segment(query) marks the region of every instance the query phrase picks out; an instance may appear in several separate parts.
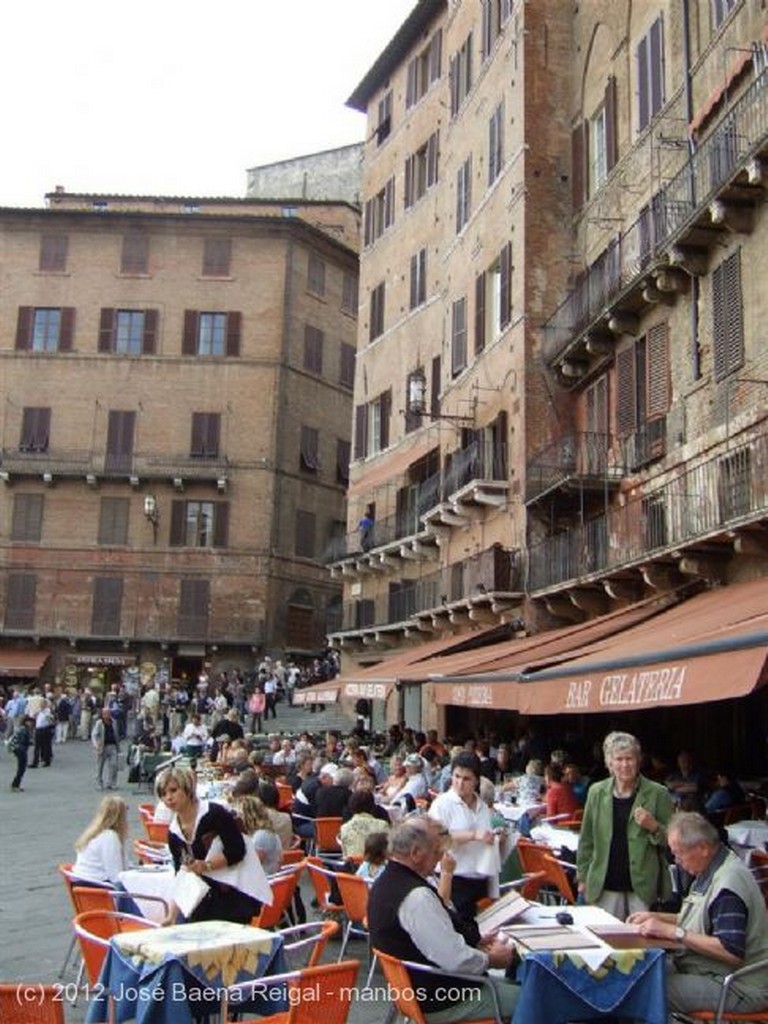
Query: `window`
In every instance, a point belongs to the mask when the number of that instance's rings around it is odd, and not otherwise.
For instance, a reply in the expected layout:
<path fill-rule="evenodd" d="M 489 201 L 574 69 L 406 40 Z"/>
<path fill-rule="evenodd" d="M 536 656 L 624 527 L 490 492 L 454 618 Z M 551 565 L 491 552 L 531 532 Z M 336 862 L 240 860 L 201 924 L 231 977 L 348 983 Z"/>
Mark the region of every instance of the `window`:
<path fill-rule="evenodd" d="M 200 579 L 186 579 L 180 581 L 178 625 L 178 632 L 181 637 L 200 639 L 206 639 L 208 635 L 208 628 L 210 597 L 210 584 L 208 580 Z"/>
<path fill-rule="evenodd" d="M 217 412 L 192 412 L 190 456 L 194 458 L 210 458 L 215 459 L 219 457 L 221 429 L 221 414 Z"/>
<path fill-rule="evenodd" d="M 171 510 L 170 545 L 177 547 L 207 548 L 228 546 L 229 502 L 173 500 Z"/>
<path fill-rule="evenodd" d="M 488 132 L 489 145 L 488 154 L 488 186 L 492 184 L 501 173 L 504 162 L 504 106 L 502 101 L 495 109 L 489 121 Z"/>
<path fill-rule="evenodd" d="M 747 515 L 757 507 L 753 490 L 753 478 L 751 460 L 751 452 L 749 448 L 743 448 L 718 461 L 718 499 L 720 522 L 724 523 Z"/>
<path fill-rule="evenodd" d="M 305 325 L 304 340 L 304 370 L 321 376 L 323 368 L 323 354 L 324 336 L 323 331 L 311 325 Z"/>
<path fill-rule="evenodd" d="M 477 276 L 475 288 L 475 354 L 482 352 L 488 340 L 495 340 L 511 322 L 511 286 L 512 282 L 511 243 L 507 243 L 489 269 Z"/>
<path fill-rule="evenodd" d="M 405 164 L 404 199 L 404 205 L 406 209 L 410 207 L 422 197 L 438 180 L 439 166 L 439 132 L 435 132 L 429 138 L 415 153 L 407 158 Z"/>
<path fill-rule="evenodd" d="M 389 136 L 391 132 L 392 122 L 392 91 L 390 88 L 378 103 L 378 113 L 376 133 L 377 146 L 380 146 Z"/>
<path fill-rule="evenodd" d="M 451 367 L 453 376 L 457 375 L 467 366 L 467 328 L 466 299 L 462 298 L 453 302 L 452 311 L 451 342 Z"/>
<path fill-rule="evenodd" d="M 108 416 L 107 447 L 105 463 L 105 471 L 122 474 L 132 471 L 136 413 L 132 411 L 110 410 Z"/>
<path fill-rule="evenodd" d="M 661 323 L 649 329 L 646 335 L 618 353 L 616 358 L 617 378 L 617 428 L 619 436 L 627 440 L 627 460 L 631 469 L 636 469 L 663 455 L 666 449 L 666 417 L 670 398 L 668 328 L 667 323 Z"/>
<path fill-rule="evenodd" d="M 36 575 L 31 573 L 10 573 L 7 578 L 7 585 L 5 619 L 4 625 L 7 630 L 33 630 L 35 621 L 36 590 L 37 580 Z"/>
<path fill-rule="evenodd" d="M 739 138 L 736 122 L 732 115 L 722 121 L 709 140 L 709 163 L 712 188 L 717 188 L 731 176 L 741 155 L 740 150 L 744 147 Z"/>
<path fill-rule="evenodd" d="M 231 263 L 231 238 L 205 238 L 204 243 L 202 276 L 223 277 L 230 277 Z"/>
<path fill-rule="evenodd" d="M 607 82 L 603 101 L 587 125 L 582 126 L 589 146 L 589 163 L 587 177 L 590 197 L 594 195 L 605 181 L 609 173 L 615 165 L 617 159 L 616 140 L 616 80 L 612 75 Z"/>
<path fill-rule="evenodd" d="M 155 354 L 158 317 L 157 310 L 122 310 L 103 308 L 101 312 L 98 345 L 99 352 L 126 355 Z"/>
<path fill-rule="evenodd" d="M 148 267 L 149 240 L 147 236 L 136 233 L 130 233 L 122 237 L 120 273 L 128 275 L 147 275 Z"/>
<path fill-rule="evenodd" d="M 349 469 L 351 454 L 351 445 L 349 441 L 344 439 L 337 439 L 336 468 L 336 482 L 345 486 L 349 485 Z"/>
<path fill-rule="evenodd" d="M 364 214 L 364 245 L 370 245 L 374 242 L 394 223 L 395 203 L 395 182 L 393 176 L 376 195 L 365 203 Z"/>
<path fill-rule="evenodd" d="M 17 325 L 16 350 L 28 350 L 36 352 L 67 352 L 72 350 L 75 314 L 74 308 L 47 308 L 19 307 Z"/>
<path fill-rule="evenodd" d="M 345 343 L 341 343 L 340 350 L 340 358 L 339 383 L 343 386 L 349 388 L 353 388 L 354 384 L 356 353 L 355 346 Z"/>
<path fill-rule="evenodd" d="M 457 171 L 456 186 L 456 233 L 459 234 L 467 223 L 471 212 L 471 157 L 468 157 Z"/>
<path fill-rule="evenodd" d="M 603 375 L 587 388 L 585 395 L 587 440 L 585 456 L 585 470 L 589 475 L 602 476 L 606 473 L 609 441 L 608 382 L 607 375 Z"/>
<path fill-rule="evenodd" d="M 22 424 L 19 445 L 19 451 L 24 452 L 39 453 L 48 451 L 50 436 L 51 412 L 50 407 L 24 407 L 22 417 Z"/>
<path fill-rule="evenodd" d="M 355 436 L 354 457 L 358 459 L 375 454 L 389 446 L 389 432 L 391 409 L 391 389 L 388 389 L 371 402 L 366 404 L 360 405 L 355 408 Z"/>
<path fill-rule="evenodd" d="M 324 296 L 326 288 L 326 266 L 324 260 L 314 253 L 309 253 L 308 264 L 308 291 L 318 296 Z"/>
<path fill-rule="evenodd" d="M 661 109 L 665 102 L 663 21 L 660 15 L 638 45 L 636 56 L 638 95 L 638 131 L 644 130 Z"/>
<path fill-rule="evenodd" d="M 32 494 L 16 493 L 14 497 L 11 530 L 11 540 L 32 543 L 39 543 L 42 535 L 42 523 L 44 500 L 44 496 L 40 494 Z"/>
<path fill-rule="evenodd" d="M 344 272 L 342 284 L 342 295 L 341 308 L 343 312 L 357 316 L 358 304 L 358 292 L 359 280 L 357 275 L 350 272 Z"/>
<path fill-rule="evenodd" d="M 511 13 L 512 0 L 481 0 L 482 4 L 481 37 L 481 57 L 484 62 L 490 55 L 495 43 Z"/>
<path fill-rule="evenodd" d="M 723 261 L 712 273 L 713 341 L 714 373 L 716 381 L 720 381 L 742 366 L 744 362 L 744 340 L 741 273 L 740 268 L 740 249 Z"/>
<path fill-rule="evenodd" d="M 438 29 L 426 47 L 415 57 L 409 63 L 407 69 L 406 100 L 406 109 L 410 108 L 424 96 L 432 83 L 440 78 L 441 68 L 442 30 Z"/>
<path fill-rule="evenodd" d="M 411 257 L 410 266 L 410 309 L 414 309 L 426 302 L 427 289 L 426 284 L 427 262 L 427 249 L 423 247 L 420 251 Z"/>
<path fill-rule="evenodd" d="M 385 283 L 382 282 L 371 290 L 370 309 L 369 341 L 373 341 L 384 332 L 385 307 Z"/>
<path fill-rule="evenodd" d="M 449 74 L 451 105 L 451 116 L 455 117 L 464 101 L 470 93 L 472 86 L 472 34 L 471 31 L 459 49 L 450 60 Z"/>
<path fill-rule="evenodd" d="M 123 594 L 123 579 L 119 577 L 95 577 L 93 581 L 93 595 L 91 632 L 93 636 L 119 636 L 121 632 L 121 610 Z"/>
<path fill-rule="evenodd" d="M 716 29 L 724 22 L 736 5 L 737 0 L 712 0 L 713 26 Z"/>
<path fill-rule="evenodd" d="M 316 532 L 316 518 L 313 512 L 297 509 L 295 521 L 294 552 L 297 557 L 315 558 Z"/>
<path fill-rule="evenodd" d="M 43 272 L 65 272 L 67 267 L 68 245 L 68 236 L 64 234 L 43 234 L 40 241 L 39 264 L 39 270 Z"/>
<path fill-rule="evenodd" d="M 238 357 L 240 350 L 241 314 L 237 312 L 199 312 L 188 309 L 185 313 L 182 347 L 182 354 L 186 355 Z"/>
<path fill-rule="evenodd" d="M 294 650 L 317 651 L 319 641 L 317 629 L 315 625 L 315 608 L 298 606 L 289 603 L 287 608 L 286 627 L 286 645 Z"/>
<path fill-rule="evenodd" d="M 306 472 L 316 473 L 320 470 L 319 447 L 319 430 L 305 425 L 301 425 L 300 452 L 300 469 Z"/>
<path fill-rule="evenodd" d="M 122 546 L 128 544 L 128 531 L 130 500 L 128 498 L 102 497 L 100 504 L 98 543 L 103 546 Z"/>

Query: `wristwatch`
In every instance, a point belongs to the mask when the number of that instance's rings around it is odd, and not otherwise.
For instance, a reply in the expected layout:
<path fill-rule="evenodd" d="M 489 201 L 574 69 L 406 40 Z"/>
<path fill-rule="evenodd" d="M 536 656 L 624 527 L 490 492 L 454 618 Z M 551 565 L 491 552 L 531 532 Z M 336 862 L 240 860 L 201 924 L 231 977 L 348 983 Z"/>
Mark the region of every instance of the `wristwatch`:
<path fill-rule="evenodd" d="M 686 929 L 680 926 L 676 926 L 674 936 L 676 941 L 681 942 L 681 943 L 685 941 L 686 934 Z"/>

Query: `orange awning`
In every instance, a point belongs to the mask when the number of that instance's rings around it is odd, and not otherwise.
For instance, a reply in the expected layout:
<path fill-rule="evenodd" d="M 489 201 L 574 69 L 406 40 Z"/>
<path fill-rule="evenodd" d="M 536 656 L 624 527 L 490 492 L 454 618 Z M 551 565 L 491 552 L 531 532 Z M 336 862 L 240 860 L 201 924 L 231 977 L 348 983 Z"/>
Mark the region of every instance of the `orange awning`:
<path fill-rule="evenodd" d="M 17 649 L 10 647 L 0 647 L 0 676 L 5 677 L 33 678 L 38 676 L 49 656 L 49 651 L 38 649 Z"/>
<path fill-rule="evenodd" d="M 467 670 L 442 681 L 433 674 L 435 699 L 439 704 L 510 709 L 526 714 L 550 714 L 626 710 L 710 702 L 746 695 L 767 680 L 766 661 L 768 654 L 768 579 L 709 590 L 609 637 L 574 646 L 563 656 L 521 660 L 512 650 L 504 667 L 496 661 L 496 672 Z"/>

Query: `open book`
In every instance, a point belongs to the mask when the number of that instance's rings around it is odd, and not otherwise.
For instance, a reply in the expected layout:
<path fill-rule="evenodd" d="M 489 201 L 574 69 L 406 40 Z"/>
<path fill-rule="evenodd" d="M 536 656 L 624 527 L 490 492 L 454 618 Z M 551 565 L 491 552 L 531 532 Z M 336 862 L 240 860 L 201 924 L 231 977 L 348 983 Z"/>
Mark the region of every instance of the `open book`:
<path fill-rule="evenodd" d="M 482 937 L 486 937 L 501 927 L 519 918 L 530 906 L 529 902 L 516 891 L 512 890 L 496 901 L 489 907 L 477 915 L 476 921 Z"/>

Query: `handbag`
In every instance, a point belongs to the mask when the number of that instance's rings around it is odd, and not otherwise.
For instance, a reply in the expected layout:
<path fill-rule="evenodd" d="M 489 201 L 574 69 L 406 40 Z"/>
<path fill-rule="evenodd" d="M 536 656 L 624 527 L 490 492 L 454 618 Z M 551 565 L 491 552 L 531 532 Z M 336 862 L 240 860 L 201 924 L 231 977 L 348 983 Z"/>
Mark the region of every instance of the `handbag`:
<path fill-rule="evenodd" d="M 190 918 L 194 911 L 210 891 L 210 886 L 199 876 L 183 868 L 175 876 L 171 894 L 172 899 L 185 918 Z"/>

